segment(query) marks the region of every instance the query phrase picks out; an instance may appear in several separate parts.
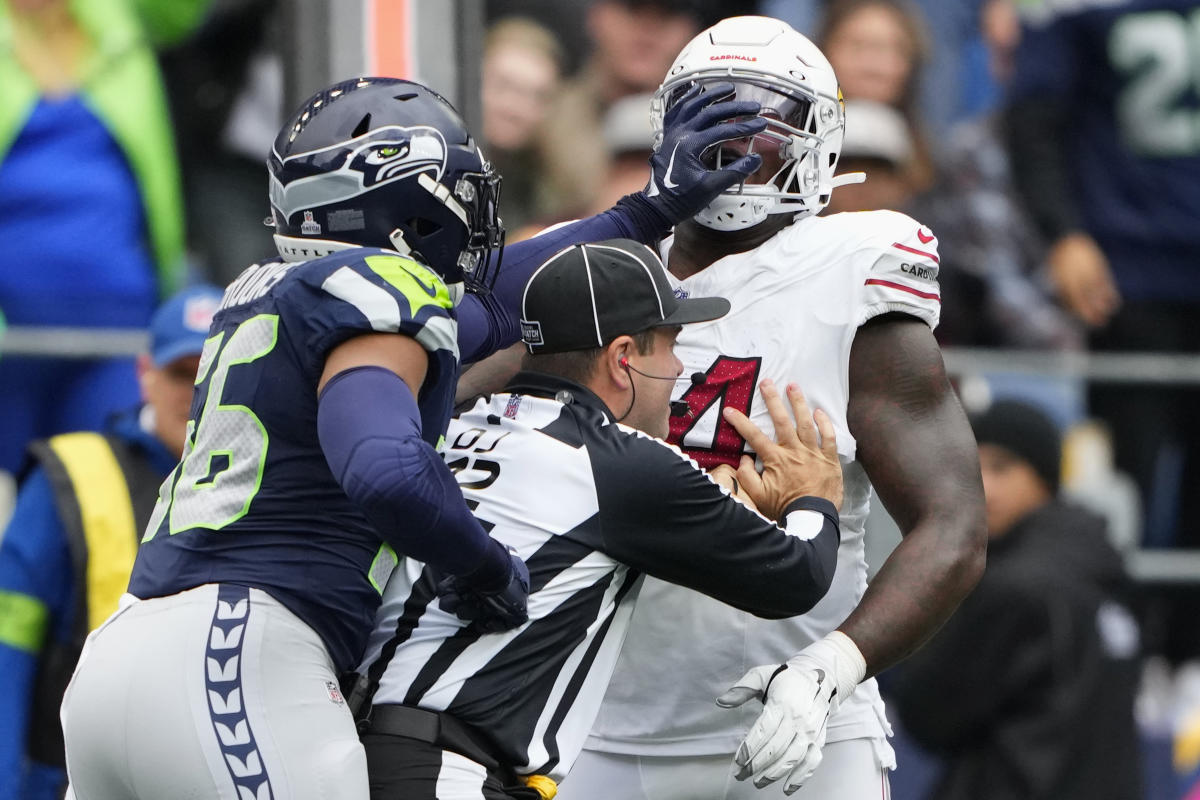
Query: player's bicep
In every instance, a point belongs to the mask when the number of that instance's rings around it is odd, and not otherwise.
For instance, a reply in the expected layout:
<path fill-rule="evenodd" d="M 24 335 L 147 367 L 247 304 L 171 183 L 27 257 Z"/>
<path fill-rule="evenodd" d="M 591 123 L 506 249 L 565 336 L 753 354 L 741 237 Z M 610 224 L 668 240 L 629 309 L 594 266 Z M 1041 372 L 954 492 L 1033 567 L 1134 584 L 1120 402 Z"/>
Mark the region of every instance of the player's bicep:
<path fill-rule="evenodd" d="M 862 463 L 882 501 L 904 533 L 911 531 L 921 520 L 981 507 L 982 488 L 975 441 L 964 413 L 948 381 L 938 345 L 926 323 L 908 315 L 888 314 L 871 320 L 858 329 L 850 354 L 848 424 L 857 442 L 857 460 Z"/>
<path fill-rule="evenodd" d="M 317 388 L 318 396 L 330 379 L 340 373 L 353 368 L 367 366 L 378 366 L 395 373 L 408 385 L 415 395 L 423 384 L 428 367 L 428 355 L 423 346 L 411 337 L 401 334 L 364 334 L 349 339 L 333 348 L 326 357 Z"/>

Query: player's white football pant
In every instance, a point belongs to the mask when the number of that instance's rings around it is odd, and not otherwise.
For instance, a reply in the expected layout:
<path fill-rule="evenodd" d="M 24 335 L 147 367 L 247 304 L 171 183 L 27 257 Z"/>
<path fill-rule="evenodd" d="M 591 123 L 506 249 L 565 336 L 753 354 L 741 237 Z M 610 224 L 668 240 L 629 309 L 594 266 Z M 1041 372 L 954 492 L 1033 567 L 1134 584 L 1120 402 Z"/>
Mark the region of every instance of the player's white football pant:
<path fill-rule="evenodd" d="M 783 800 L 783 780 L 756 790 L 751 780 L 739 781 L 734 779 L 732 755 L 708 756 L 632 756 L 584 750 L 559 788 L 557 800 L 607 800 L 612 797 L 627 800 Z M 887 744 L 869 739 L 852 739 L 827 744 L 823 751 L 823 760 L 813 776 L 798 790 L 790 796 L 790 800 L 889 800 L 888 770 L 883 765 L 879 752 L 891 753 Z"/>
<path fill-rule="evenodd" d="M 72 793 L 79 800 L 216 800 L 361 800 L 369 795 L 365 757 L 350 714 L 337 687 L 334 668 L 318 635 L 264 591 L 208 584 L 180 594 L 127 604 L 90 637 L 64 700 L 62 715 Z"/>

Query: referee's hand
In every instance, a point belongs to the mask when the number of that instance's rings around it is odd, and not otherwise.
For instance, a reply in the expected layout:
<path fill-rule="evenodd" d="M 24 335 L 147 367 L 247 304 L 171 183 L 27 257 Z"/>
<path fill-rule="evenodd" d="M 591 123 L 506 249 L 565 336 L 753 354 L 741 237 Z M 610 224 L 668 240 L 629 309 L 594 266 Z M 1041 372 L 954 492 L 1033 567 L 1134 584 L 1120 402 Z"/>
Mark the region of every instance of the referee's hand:
<path fill-rule="evenodd" d="M 727 489 L 732 497 L 754 511 L 759 511 L 753 500 L 740 486 L 737 476 L 737 470 L 728 464 L 722 463 L 709 470 L 710 477 L 717 483 Z"/>
<path fill-rule="evenodd" d="M 792 410 L 791 416 L 773 381 L 765 380 L 758 385 L 774 427 L 775 442 L 743 414 L 732 407 L 724 408 L 724 416 L 757 454 L 763 465 L 761 474 L 756 470 L 754 457 L 744 455 L 737 471 L 738 484 L 763 514 L 778 520 L 792 501 L 804 496 L 823 497 L 840 509 L 843 496 L 842 474 L 832 420 L 821 410 L 810 412 L 804 394 L 796 384 L 788 384 L 787 391 Z"/>

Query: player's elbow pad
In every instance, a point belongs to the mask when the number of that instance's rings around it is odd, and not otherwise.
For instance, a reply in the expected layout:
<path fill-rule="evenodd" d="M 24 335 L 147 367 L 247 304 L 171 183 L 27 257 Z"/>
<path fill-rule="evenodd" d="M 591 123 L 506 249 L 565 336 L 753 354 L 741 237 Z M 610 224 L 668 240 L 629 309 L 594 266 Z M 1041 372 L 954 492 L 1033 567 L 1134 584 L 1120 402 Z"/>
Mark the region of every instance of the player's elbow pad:
<path fill-rule="evenodd" d="M 432 446 L 421 438 L 420 415 L 414 396 L 402 379 L 382 367 L 360 367 L 337 374 L 323 389 L 318 404 L 318 436 L 329 467 L 350 500 L 359 506 L 380 535 L 401 553 L 439 566 L 450 572 L 467 571 L 481 559 L 486 536 L 468 512 L 456 481 Z"/>

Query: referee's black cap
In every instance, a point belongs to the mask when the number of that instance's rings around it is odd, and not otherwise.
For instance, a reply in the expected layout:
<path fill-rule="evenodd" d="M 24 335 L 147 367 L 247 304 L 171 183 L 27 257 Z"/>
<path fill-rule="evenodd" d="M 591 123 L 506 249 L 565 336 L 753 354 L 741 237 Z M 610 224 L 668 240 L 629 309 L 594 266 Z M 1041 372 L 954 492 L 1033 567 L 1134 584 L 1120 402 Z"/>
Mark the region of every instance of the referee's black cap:
<path fill-rule="evenodd" d="M 521 310 L 522 338 L 531 354 L 546 354 L 602 347 L 617 336 L 634 334 L 659 326 L 671 326 L 714 320 L 727 314 L 731 306 L 724 297 L 680 298 L 675 296 L 666 278 L 662 263 L 650 248 L 629 239 L 613 239 L 595 243 L 574 245 L 558 252 L 536 270 L 525 287 Z"/>

